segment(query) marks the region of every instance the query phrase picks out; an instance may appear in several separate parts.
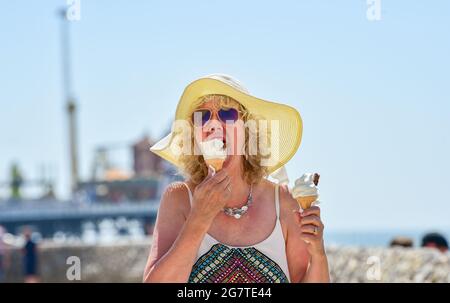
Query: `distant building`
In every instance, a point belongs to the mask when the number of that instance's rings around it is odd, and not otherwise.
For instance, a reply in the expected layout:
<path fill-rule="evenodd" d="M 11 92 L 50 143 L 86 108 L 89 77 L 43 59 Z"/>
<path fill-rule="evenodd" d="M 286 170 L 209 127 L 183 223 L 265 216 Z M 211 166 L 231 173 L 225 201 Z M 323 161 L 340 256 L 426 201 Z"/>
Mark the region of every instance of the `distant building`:
<path fill-rule="evenodd" d="M 133 173 L 127 173 L 126 170 L 115 167 L 109 160 L 108 153 L 109 149 L 105 147 L 100 148 L 94 164 L 92 180 L 87 182 L 79 182 L 79 192 L 82 200 L 90 202 L 117 202 L 158 200 L 162 192 L 167 185 L 169 183 L 180 178 L 173 166 L 166 161 L 154 154 L 149 149 L 153 142 L 148 136 L 144 136 L 143 138 L 131 146 L 133 157 Z"/>
<path fill-rule="evenodd" d="M 143 178 L 131 178 L 127 180 L 81 182 L 79 186 L 80 199 L 89 202 L 111 202 L 115 203 L 126 202 L 136 202 L 153 200 L 157 200 L 160 180 L 154 177 L 147 177 Z"/>
<path fill-rule="evenodd" d="M 155 154 L 149 151 L 150 146 L 154 144 L 147 135 L 145 137 L 133 145 L 133 154 L 134 162 L 133 167 L 136 177 L 144 177 L 148 176 L 157 175 L 163 173 L 163 168 L 162 164 L 163 160 Z"/>

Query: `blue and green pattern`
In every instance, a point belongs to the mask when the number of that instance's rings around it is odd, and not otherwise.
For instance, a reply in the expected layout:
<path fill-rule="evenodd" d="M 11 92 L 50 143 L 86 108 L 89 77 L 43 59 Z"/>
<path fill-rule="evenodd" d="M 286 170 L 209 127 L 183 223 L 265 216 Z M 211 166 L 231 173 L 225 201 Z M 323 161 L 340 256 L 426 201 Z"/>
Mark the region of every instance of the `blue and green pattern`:
<path fill-rule="evenodd" d="M 193 267 L 189 279 L 189 283 L 287 283 L 289 282 L 285 274 L 279 265 L 258 250 L 252 247 L 246 248 L 232 248 L 219 243 L 212 246 L 210 250 L 199 258 Z"/>

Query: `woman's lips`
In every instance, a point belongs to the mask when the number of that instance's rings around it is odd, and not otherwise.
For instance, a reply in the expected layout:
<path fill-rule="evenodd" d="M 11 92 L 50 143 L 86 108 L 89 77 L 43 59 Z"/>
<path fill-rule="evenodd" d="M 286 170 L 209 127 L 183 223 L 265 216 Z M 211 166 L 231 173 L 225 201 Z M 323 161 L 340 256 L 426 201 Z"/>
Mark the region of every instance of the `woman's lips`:
<path fill-rule="evenodd" d="M 228 146 L 227 148 L 226 142 L 227 144 L 227 137 L 221 133 L 210 134 L 204 141 L 208 141 L 216 139 L 222 140 L 224 148 L 226 152 L 227 156 L 224 161 L 223 164 L 224 167 L 228 165 L 232 158 L 233 154 L 232 150 L 231 152 Z"/>
<path fill-rule="evenodd" d="M 204 141 L 209 141 L 214 139 L 218 139 L 223 141 L 222 142 L 224 143 L 224 146 L 226 146 L 226 141 L 227 141 L 225 136 L 211 135 L 212 136 L 208 136 Z"/>

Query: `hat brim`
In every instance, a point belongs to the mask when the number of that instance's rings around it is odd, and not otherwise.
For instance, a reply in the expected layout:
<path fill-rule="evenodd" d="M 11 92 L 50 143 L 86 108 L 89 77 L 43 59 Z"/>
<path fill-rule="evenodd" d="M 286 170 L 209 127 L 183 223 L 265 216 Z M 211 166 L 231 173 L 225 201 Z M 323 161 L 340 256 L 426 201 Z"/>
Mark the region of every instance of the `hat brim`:
<path fill-rule="evenodd" d="M 278 121 L 279 128 L 278 133 L 279 147 L 277 161 L 267 167 L 269 174 L 286 164 L 295 154 L 301 143 L 303 126 L 301 117 L 298 111 L 293 107 L 280 103 L 264 100 L 245 93 L 219 80 L 208 78 L 202 78 L 193 82 L 186 87 L 181 97 L 176 110 L 175 120 L 187 120 L 198 105 L 198 100 L 203 96 L 211 94 L 216 94 L 229 96 L 243 105 L 250 113 L 263 118 L 269 121 Z M 150 150 L 176 166 L 180 166 L 178 157 L 171 152 L 170 143 L 172 139 L 172 134 L 169 134 L 150 148 Z"/>

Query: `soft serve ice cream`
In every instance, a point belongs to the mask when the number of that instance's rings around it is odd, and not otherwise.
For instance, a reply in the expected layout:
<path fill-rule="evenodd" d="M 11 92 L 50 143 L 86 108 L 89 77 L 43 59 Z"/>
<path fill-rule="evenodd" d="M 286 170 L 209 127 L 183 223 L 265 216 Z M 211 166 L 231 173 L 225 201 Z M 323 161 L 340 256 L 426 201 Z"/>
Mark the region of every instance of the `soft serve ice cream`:
<path fill-rule="evenodd" d="M 318 198 L 318 191 L 317 187 L 319 176 L 318 174 L 308 173 L 304 173 L 300 178 L 295 181 L 295 185 L 292 190 L 292 194 L 299 204 L 302 209 L 306 209 L 310 207 Z"/>
<path fill-rule="evenodd" d="M 218 139 L 212 139 L 212 140 L 200 142 L 199 146 L 206 164 L 212 166 L 216 172 L 222 169 L 223 164 L 227 156 L 226 149 L 224 148 L 224 144 L 222 140 Z"/>

